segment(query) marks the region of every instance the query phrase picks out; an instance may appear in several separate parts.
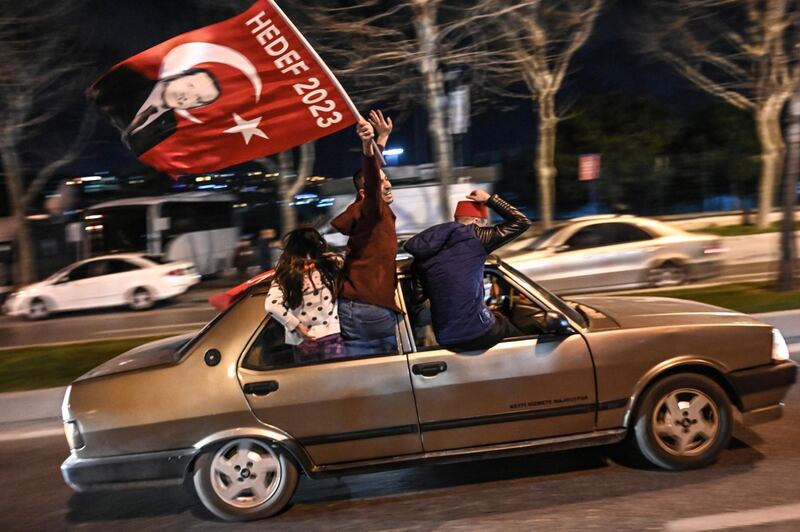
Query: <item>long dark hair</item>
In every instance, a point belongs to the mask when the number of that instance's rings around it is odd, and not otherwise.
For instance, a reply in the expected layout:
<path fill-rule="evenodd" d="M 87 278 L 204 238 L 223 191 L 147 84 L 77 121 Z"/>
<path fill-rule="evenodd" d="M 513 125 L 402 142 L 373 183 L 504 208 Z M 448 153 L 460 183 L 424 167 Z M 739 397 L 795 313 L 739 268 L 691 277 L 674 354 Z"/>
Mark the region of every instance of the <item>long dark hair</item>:
<path fill-rule="evenodd" d="M 319 272 L 323 285 L 330 290 L 332 297 L 336 297 L 338 290 L 340 263 L 334 255 L 327 253 L 327 243 L 319 232 L 312 228 L 299 228 L 286 234 L 283 240 L 283 251 L 277 263 L 275 279 L 284 294 L 284 304 L 289 309 L 294 309 L 302 305 L 304 280 L 306 276 L 310 274 L 309 267 L 314 267 Z"/>

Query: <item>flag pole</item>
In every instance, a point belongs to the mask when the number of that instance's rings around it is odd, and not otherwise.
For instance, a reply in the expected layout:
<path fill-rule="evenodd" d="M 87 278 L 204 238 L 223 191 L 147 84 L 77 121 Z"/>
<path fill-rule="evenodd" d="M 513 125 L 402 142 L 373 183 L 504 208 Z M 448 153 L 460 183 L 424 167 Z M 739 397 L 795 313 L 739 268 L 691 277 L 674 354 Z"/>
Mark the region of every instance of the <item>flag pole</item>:
<path fill-rule="evenodd" d="M 363 116 L 359 112 L 349 96 L 335 75 L 304 36 L 287 16 L 274 0 L 266 0 L 283 19 L 299 38 L 307 50 L 313 57 L 323 70 L 329 77 L 350 110 L 355 115 L 359 121 L 364 120 Z M 382 166 L 386 166 L 386 162 L 376 142 L 373 137 L 372 143 L 374 152 L 378 154 Z"/>

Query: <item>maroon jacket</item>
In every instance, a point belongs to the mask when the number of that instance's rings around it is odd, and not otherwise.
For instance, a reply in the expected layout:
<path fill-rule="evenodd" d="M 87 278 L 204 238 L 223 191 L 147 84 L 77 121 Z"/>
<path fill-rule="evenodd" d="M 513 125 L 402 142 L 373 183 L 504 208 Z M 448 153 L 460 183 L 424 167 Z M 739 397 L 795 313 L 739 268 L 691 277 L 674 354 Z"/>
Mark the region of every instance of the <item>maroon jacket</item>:
<path fill-rule="evenodd" d="M 342 272 L 342 288 L 341 297 L 390 309 L 396 312 L 401 312 L 395 301 L 397 240 L 395 226 L 395 216 L 388 204 L 382 199 L 380 183 L 380 162 L 377 154 L 371 158 L 362 155 L 362 174 L 364 178 L 364 198 L 358 198 L 341 214 L 331 222 L 332 226 L 341 233 L 349 237 L 347 246 L 345 262 Z"/>

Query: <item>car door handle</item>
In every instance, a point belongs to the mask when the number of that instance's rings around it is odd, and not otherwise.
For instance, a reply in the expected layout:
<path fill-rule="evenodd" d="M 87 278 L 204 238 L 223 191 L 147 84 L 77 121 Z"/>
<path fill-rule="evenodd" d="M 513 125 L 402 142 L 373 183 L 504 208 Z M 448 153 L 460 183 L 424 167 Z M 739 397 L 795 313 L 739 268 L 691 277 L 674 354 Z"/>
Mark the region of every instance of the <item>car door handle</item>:
<path fill-rule="evenodd" d="M 250 394 L 258 396 L 265 396 L 279 389 L 279 383 L 273 380 L 272 381 L 268 381 L 253 383 L 246 383 L 243 389 L 245 394 Z"/>
<path fill-rule="evenodd" d="M 421 375 L 425 377 L 431 377 L 443 372 L 447 370 L 447 364 L 444 362 L 438 361 L 440 362 L 436 362 L 421 364 L 416 364 L 412 366 L 412 373 L 416 375 Z"/>

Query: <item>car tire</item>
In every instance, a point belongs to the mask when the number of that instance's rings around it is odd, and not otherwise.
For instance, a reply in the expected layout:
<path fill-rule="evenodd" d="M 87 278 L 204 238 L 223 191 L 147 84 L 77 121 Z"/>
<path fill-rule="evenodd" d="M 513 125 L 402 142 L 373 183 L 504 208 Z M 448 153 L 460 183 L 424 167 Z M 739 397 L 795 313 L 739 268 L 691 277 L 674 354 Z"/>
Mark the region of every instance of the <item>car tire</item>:
<path fill-rule="evenodd" d="M 666 261 L 658 266 L 650 269 L 648 273 L 647 280 L 648 285 L 655 288 L 661 288 L 682 285 L 689 281 L 689 274 L 687 268 L 682 264 L 675 261 Z"/>
<path fill-rule="evenodd" d="M 633 431 L 633 443 L 646 460 L 657 466 L 669 470 L 683 470 L 703 467 L 715 461 L 723 449 L 727 447 L 731 437 L 733 422 L 732 406 L 726 392 L 712 379 L 698 374 L 682 373 L 663 378 L 646 390 L 636 410 Z"/>
<path fill-rule="evenodd" d="M 296 489 L 299 475 L 293 459 L 277 445 L 257 439 L 244 438 L 233 440 L 202 454 L 196 462 L 193 477 L 193 484 L 199 499 L 208 510 L 219 518 L 230 521 L 245 521 L 266 518 L 278 513 L 287 506 Z"/>
<path fill-rule="evenodd" d="M 155 302 L 151 292 L 147 289 L 143 287 L 140 287 L 133 290 L 130 297 L 129 308 L 136 311 L 146 310 L 151 308 L 154 306 Z"/>
<path fill-rule="evenodd" d="M 27 318 L 31 320 L 42 320 L 48 318 L 50 315 L 50 310 L 45 300 L 37 297 L 32 300 L 29 304 L 29 310 L 28 308 Z"/>

